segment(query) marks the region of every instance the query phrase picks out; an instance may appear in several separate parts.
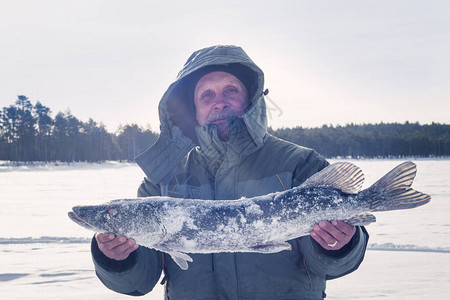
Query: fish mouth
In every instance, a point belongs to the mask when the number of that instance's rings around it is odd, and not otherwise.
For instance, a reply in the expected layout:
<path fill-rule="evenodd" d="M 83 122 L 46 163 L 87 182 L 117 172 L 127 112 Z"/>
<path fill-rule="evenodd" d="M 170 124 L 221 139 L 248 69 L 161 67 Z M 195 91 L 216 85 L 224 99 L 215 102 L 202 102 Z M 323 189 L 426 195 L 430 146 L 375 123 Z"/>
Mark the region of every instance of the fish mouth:
<path fill-rule="evenodd" d="M 94 227 L 88 223 L 84 220 L 80 218 L 72 211 L 68 212 L 68 214 L 70 219 L 79 225 L 85 228 L 90 230 L 94 230 L 95 231 Z"/>

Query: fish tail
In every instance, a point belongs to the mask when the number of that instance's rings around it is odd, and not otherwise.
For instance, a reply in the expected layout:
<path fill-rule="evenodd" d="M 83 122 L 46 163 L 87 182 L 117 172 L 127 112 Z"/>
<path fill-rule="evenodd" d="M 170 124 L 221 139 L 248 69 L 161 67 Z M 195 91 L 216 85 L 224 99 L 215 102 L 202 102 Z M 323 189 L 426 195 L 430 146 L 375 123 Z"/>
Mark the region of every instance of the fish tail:
<path fill-rule="evenodd" d="M 392 170 L 376 182 L 369 188 L 367 190 L 363 191 L 361 196 L 369 198 L 370 211 L 384 211 L 406 209 L 414 208 L 429 203 L 432 198 L 428 195 L 415 190 L 410 187 L 416 175 L 416 165 L 410 160 L 399 165 Z"/>

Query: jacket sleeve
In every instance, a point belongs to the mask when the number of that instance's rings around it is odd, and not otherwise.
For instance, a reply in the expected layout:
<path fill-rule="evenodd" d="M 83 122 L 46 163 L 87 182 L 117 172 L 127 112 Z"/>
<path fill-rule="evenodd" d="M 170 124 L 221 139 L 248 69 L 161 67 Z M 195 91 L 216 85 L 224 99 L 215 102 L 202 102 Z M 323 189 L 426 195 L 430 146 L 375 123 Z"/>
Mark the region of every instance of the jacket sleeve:
<path fill-rule="evenodd" d="M 300 247 L 306 261 L 307 266 L 310 270 L 312 272 L 327 279 L 334 279 L 350 273 L 356 270 L 363 260 L 367 245 L 369 236 L 365 228 L 357 226 L 356 231 L 354 236 L 347 246 L 340 250 L 336 251 L 329 251 L 324 249 L 309 236 L 304 237 L 300 239 Z"/>
<path fill-rule="evenodd" d="M 162 270 L 162 256 L 161 252 L 141 246 L 135 251 L 131 253 L 127 259 L 120 261 L 113 260 L 105 256 L 99 249 L 95 238 L 93 238 L 91 245 L 91 251 L 97 276 L 104 285 L 110 289 L 119 293 L 136 296 L 144 295 L 152 290 L 160 278 Z M 158 195 L 159 191 L 158 187 L 150 182 L 148 179 L 145 178 L 138 190 L 138 197 Z"/>

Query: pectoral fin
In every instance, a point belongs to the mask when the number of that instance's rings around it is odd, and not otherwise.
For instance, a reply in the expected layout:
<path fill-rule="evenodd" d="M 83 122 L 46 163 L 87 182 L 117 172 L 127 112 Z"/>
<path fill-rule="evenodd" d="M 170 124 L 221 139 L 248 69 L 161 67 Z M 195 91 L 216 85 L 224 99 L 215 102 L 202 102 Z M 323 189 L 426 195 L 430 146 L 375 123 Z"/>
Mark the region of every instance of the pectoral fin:
<path fill-rule="evenodd" d="M 193 262 L 193 259 L 188 255 L 184 253 L 178 252 L 168 252 L 168 253 L 171 257 L 183 271 L 188 269 L 188 263 L 186 262 Z"/>
<path fill-rule="evenodd" d="M 376 222 L 376 217 L 373 215 L 369 213 L 364 213 L 357 215 L 353 216 L 348 219 L 342 221 L 344 222 L 351 225 L 360 226 L 365 226 L 370 224 Z"/>

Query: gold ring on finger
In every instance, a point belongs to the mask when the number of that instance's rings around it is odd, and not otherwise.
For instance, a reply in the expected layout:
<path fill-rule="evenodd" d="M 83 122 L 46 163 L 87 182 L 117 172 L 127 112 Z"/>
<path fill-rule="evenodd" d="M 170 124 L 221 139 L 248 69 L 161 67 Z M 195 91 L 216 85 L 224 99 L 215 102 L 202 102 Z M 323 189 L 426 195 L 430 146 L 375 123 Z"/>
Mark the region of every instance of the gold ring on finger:
<path fill-rule="evenodd" d="M 336 240 L 334 243 L 330 244 L 327 245 L 331 248 L 333 248 L 337 245 L 338 241 Z"/>

